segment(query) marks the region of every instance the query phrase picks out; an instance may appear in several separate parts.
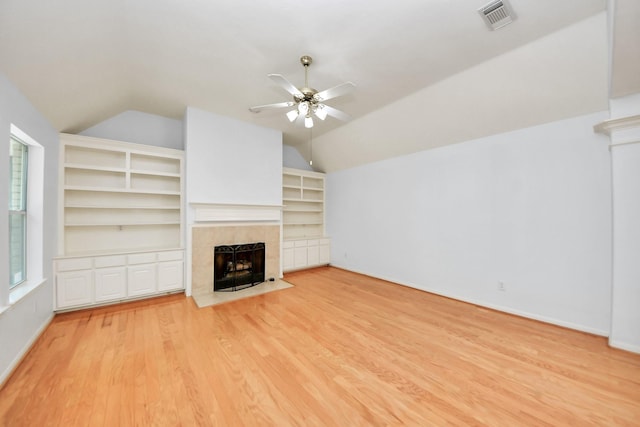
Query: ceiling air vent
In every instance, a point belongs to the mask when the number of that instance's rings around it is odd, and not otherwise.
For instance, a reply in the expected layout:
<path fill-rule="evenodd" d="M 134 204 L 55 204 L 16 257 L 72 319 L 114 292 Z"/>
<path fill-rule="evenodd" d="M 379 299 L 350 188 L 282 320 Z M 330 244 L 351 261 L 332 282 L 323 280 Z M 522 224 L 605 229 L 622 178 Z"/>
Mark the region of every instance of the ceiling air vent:
<path fill-rule="evenodd" d="M 497 30 L 512 22 L 515 16 L 506 0 L 495 0 L 478 9 L 478 11 L 487 25 L 492 30 Z"/>

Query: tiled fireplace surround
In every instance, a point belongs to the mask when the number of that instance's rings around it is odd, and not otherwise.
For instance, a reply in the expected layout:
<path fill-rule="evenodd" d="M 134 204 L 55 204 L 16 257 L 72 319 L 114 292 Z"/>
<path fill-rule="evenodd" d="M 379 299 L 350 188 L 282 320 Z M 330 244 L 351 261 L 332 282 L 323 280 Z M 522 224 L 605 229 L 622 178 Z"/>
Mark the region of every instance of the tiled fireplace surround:
<path fill-rule="evenodd" d="M 214 246 L 261 242 L 265 242 L 265 277 L 278 279 L 280 275 L 280 207 L 214 205 L 197 204 L 193 206 L 195 210 L 195 222 L 191 227 L 192 239 L 191 249 L 192 253 L 192 295 L 213 294 L 213 270 Z"/>

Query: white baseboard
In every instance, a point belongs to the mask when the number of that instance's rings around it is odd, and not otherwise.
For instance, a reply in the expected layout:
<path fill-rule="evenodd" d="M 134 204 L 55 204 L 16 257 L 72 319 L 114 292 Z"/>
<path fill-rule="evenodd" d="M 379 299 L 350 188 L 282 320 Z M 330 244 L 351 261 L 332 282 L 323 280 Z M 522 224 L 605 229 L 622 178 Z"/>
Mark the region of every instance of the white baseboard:
<path fill-rule="evenodd" d="M 38 328 L 22 349 L 16 356 L 4 372 L 0 375 L 0 388 L 2 388 L 13 372 L 22 361 L 36 341 L 50 324 L 54 317 L 54 313 L 52 312 L 48 319 Z"/>
<path fill-rule="evenodd" d="M 617 340 L 609 339 L 609 346 L 613 348 L 619 349 L 631 352 L 640 354 L 640 346 L 623 342 Z"/>
<path fill-rule="evenodd" d="M 356 273 L 376 278 L 397 284 L 452 299 L 476 305 L 526 318 L 591 334 L 605 337 L 609 337 L 609 331 L 592 328 L 586 326 L 565 321 L 515 309 L 465 297 L 454 294 L 446 293 L 408 283 L 404 283 L 394 278 L 377 276 L 372 275 L 372 274 L 336 264 L 331 264 L 332 266 Z"/>

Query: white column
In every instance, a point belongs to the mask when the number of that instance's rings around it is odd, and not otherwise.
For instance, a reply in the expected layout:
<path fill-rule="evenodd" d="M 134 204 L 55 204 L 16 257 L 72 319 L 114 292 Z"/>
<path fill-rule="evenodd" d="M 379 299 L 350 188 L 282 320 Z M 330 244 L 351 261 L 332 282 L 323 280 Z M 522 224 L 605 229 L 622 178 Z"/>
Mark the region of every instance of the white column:
<path fill-rule="evenodd" d="M 613 213 L 613 250 L 612 259 L 613 263 L 612 316 L 609 344 L 614 347 L 640 353 L 640 94 L 611 101 L 611 114 L 613 118 L 595 127 L 596 131 L 609 134 L 611 138 Z"/>

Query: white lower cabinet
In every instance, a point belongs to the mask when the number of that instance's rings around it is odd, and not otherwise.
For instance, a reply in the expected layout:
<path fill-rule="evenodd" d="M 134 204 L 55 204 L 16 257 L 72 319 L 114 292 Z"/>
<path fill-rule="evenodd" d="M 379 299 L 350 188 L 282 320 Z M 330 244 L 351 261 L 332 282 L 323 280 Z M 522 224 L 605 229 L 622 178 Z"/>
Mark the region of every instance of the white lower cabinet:
<path fill-rule="evenodd" d="M 302 268 L 306 267 L 308 263 L 307 252 L 307 244 L 306 240 L 300 240 L 294 242 L 294 268 Z"/>
<path fill-rule="evenodd" d="M 168 291 L 178 289 L 182 289 L 184 286 L 183 261 L 170 261 L 168 262 L 162 262 L 158 263 L 158 291 Z"/>
<path fill-rule="evenodd" d="M 324 265 L 329 264 L 330 262 L 330 243 L 329 239 L 323 239 L 320 241 L 319 250 L 319 264 Z"/>
<path fill-rule="evenodd" d="M 294 252 L 295 250 L 293 241 L 283 241 L 283 271 L 293 270 L 294 266 Z"/>
<path fill-rule="evenodd" d="M 295 270 L 314 267 L 329 264 L 330 258 L 330 238 L 320 238 L 316 239 L 292 240 L 283 242 L 283 272 Z"/>
<path fill-rule="evenodd" d="M 319 265 L 319 240 L 308 240 L 307 251 L 307 264 L 311 266 L 312 265 Z"/>
<path fill-rule="evenodd" d="M 58 273 L 56 277 L 56 302 L 58 307 L 68 307 L 88 304 L 92 302 L 93 274 L 93 270 L 79 270 L 77 271 L 66 271 Z"/>
<path fill-rule="evenodd" d="M 183 249 L 170 251 L 149 252 L 90 257 L 62 258 L 54 260 L 54 268 L 56 279 L 56 309 L 73 309 L 153 295 L 184 289 Z"/>
<path fill-rule="evenodd" d="M 127 287 L 126 272 L 125 267 L 112 267 L 108 268 L 95 268 L 95 302 L 102 302 L 127 298 L 126 297 L 127 293 L 126 285 Z"/>
<path fill-rule="evenodd" d="M 127 295 L 133 297 L 151 294 L 156 292 L 157 286 L 156 264 L 141 264 L 139 265 L 131 266 L 127 267 Z"/>

